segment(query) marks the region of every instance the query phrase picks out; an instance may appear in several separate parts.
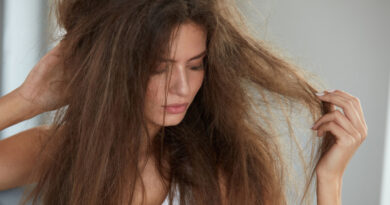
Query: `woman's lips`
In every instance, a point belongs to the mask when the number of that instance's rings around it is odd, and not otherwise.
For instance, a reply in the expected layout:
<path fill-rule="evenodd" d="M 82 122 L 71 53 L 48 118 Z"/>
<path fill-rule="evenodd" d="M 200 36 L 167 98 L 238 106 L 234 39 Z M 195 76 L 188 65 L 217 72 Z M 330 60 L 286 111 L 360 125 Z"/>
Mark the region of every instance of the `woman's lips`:
<path fill-rule="evenodd" d="M 187 107 L 188 103 L 184 103 L 186 104 L 177 104 L 169 106 L 166 106 L 164 107 L 167 112 L 173 114 L 181 113 L 185 111 Z"/>

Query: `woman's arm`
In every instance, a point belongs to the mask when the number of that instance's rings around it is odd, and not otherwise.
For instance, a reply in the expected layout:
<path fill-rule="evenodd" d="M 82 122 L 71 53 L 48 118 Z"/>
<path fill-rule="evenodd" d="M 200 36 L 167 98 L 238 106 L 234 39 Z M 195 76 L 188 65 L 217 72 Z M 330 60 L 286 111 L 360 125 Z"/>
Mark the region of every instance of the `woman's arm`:
<path fill-rule="evenodd" d="M 43 112 L 39 110 L 39 109 L 28 101 L 21 97 L 18 92 L 18 88 L 4 96 L 0 98 L 0 130 L 2 130 L 8 127 L 17 123 L 31 118 Z"/>
<path fill-rule="evenodd" d="M 27 184 L 27 179 L 35 162 L 35 160 L 39 146 L 40 139 L 43 131 L 48 127 L 45 126 L 39 126 L 41 127 L 32 128 L 17 134 L 9 138 L 0 141 L 0 190 L 4 190 Z M 24 99 L 17 93 L 19 89 L 17 89 L 0 98 L 0 131 L 10 126 L 38 115 L 41 111 Z"/>
<path fill-rule="evenodd" d="M 324 205 L 330 204 L 335 205 L 341 205 L 341 194 L 342 176 L 347 165 L 353 155 L 366 138 L 368 129 L 365 121 L 363 111 L 360 102 L 358 98 L 340 90 L 335 90 L 331 92 L 321 93 L 316 93 L 321 100 L 331 103 L 331 112 L 324 115 L 313 125 L 312 129 L 317 131 L 317 135 L 320 137 L 334 137 L 335 141 L 333 145 L 323 154 L 316 166 L 317 182 L 317 205 Z M 335 109 L 335 105 L 343 109 L 343 113 Z M 329 132 L 334 135 L 326 135 L 326 132 Z"/>
<path fill-rule="evenodd" d="M 47 138 L 47 134 L 50 128 L 46 125 L 42 125 L 21 132 L 6 139 L 0 141 L 0 191 L 13 188 L 31 183 L 35 181 L 37 176 L 32 176 L 32 171 L 34 167 L 37 163 L 38 158 L 38 154 L 42 146 L 42 144 Z"/>
<path fill-rule="evenodd" d="M 8 94 L 0 98 L 0 131 L 12 125 L 33 117 L 41 113 L 57 109 L 67 104 L 67 100 L 70 96 L 66 91 L 67 85 L 70 75 L 64 67 L 61 48 L 61 44 L 59 44 L 45 55 L 34 67 L 30 72 L 22 85 Z M 0 190 L 7 189 L 26 184 L 36 179 L 36 176 L 30 176 L 37 161 L 38 155 L 42 145 L 49 135 L 50 127 L 45 125 L 26 130 L 4 140 L 0 140 Z"/>
<path fill-rule="evenodd" d="M 41 58 L 39 62 L 34 66 L 21 86 L 14 90 L 10 93 L 0 98 L 0 131 L 12 125 L 33 117 L 41 113 L 54 110 L 66 105 L 70 96 L 66 89 L 69 81 L 70 75 L 67 69 L 65 69 L 62 56 L 61 43 L 60 43 Z"/>
<path fill-rule="evenodd" d="M 341 205 L 341 195 L 342 179 L 332 178 L 328 178 L 320 176 L 317 175 L 317 185 L 316 189 L 317 197 L 317 205 Z"/>

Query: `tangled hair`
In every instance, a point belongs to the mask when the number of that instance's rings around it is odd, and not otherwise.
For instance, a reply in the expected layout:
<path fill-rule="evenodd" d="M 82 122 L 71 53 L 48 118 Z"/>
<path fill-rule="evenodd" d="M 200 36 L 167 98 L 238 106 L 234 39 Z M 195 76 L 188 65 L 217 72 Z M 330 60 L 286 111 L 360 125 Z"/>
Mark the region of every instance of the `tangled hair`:
<path fill-rule="evenodd" d="M 314 93 L 319 91 L 308 80 L 304 71 L 281 56 L 263 41 L 256 39 L 246 26 L 244 18 L 232 0 L 56 0 L 57 24 L 66 31 L 61 39 L 65 68 L 73 75 L 67 88 L 71 95 L 68 105 L 58 110 L 52 123 L 53 131 L 44 149 L 50 148 L 36 170 L 39 174 L 39 180 L 26 199 L 37 205 L 40 200 L 46 205 L 83 205 L 130 204 L 133 198 L 136 181 L 140 179 L 142 133 L 147 133 L 148 156 L 154 156 L 159 175 L 169 183 L 165 185 L 171 205 L 177 187 L 180 204 L 199 204 L 216 205 L 221 204 L 222 196 L 220 182 L 224 181 L 226 204 L 263 204 L 267 201 L 273 204 L 287 204 L 289 200 L 300 200 L 291 203 L 312 203 L 312 185 L 318 160 L 333 142 L 331 137 L 318 138 L 314 137 L 305 138 L 309 147 L 302 147 L 295 135 L 291 114 L 301 105 L 308 110 L 312 121 L 331 110 L 330 105 L 317 99 Z M 203 83 L 182 121 L 177 126 L 165 126 L 152 139 L 147 131 L 144 116 L 144 100 L 148 81 L 161 56 L 169 53 L 172 36 L 178 26 L 192 21 L 207 30 L 207 55 L 204 60 L 205 66 L 205 75 Z M 274 110 L 284 113 L 290 145 L 295 145 L 299 160 L 289 160 L 290 154 L 286 154 L 282 136 L 278 131 Z M 301 164 L 302 188 L 288 190 L 290 182 L 298 179 L 291 176 L 295 168 L 288 163 L 292 161 L 296 165 Z"/>

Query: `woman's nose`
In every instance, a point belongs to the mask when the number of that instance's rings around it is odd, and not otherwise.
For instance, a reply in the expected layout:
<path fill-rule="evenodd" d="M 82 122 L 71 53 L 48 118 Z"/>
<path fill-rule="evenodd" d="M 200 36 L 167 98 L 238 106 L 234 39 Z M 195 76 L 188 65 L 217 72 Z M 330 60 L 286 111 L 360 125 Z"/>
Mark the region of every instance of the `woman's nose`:
<path fill-rule="evenodd" d="M 172 68 L 172 72 L 170 82 L 170 92 L 177 95 L 184 96 L 188 95 L 190 90 L 189 79 L 189 77 L 185 65 L 179 65 L 174 68 Z"/>

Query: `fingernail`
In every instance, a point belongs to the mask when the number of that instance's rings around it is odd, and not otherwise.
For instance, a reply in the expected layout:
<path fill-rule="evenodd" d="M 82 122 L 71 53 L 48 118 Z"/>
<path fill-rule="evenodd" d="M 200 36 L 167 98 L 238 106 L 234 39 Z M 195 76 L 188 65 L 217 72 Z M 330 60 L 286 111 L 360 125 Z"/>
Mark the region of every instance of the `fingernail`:
<path fill-rule="evenodd" d="M 336 90 L 334 89 L 329 89 L 325 91 L 329 92 L 334 92 Z"/>
<path fill-rule="evenodd" d="M 314 93 L 318 96 L 323 96 L 324 94 L 324 92 L 320 92 L 318 93 Z"/>

